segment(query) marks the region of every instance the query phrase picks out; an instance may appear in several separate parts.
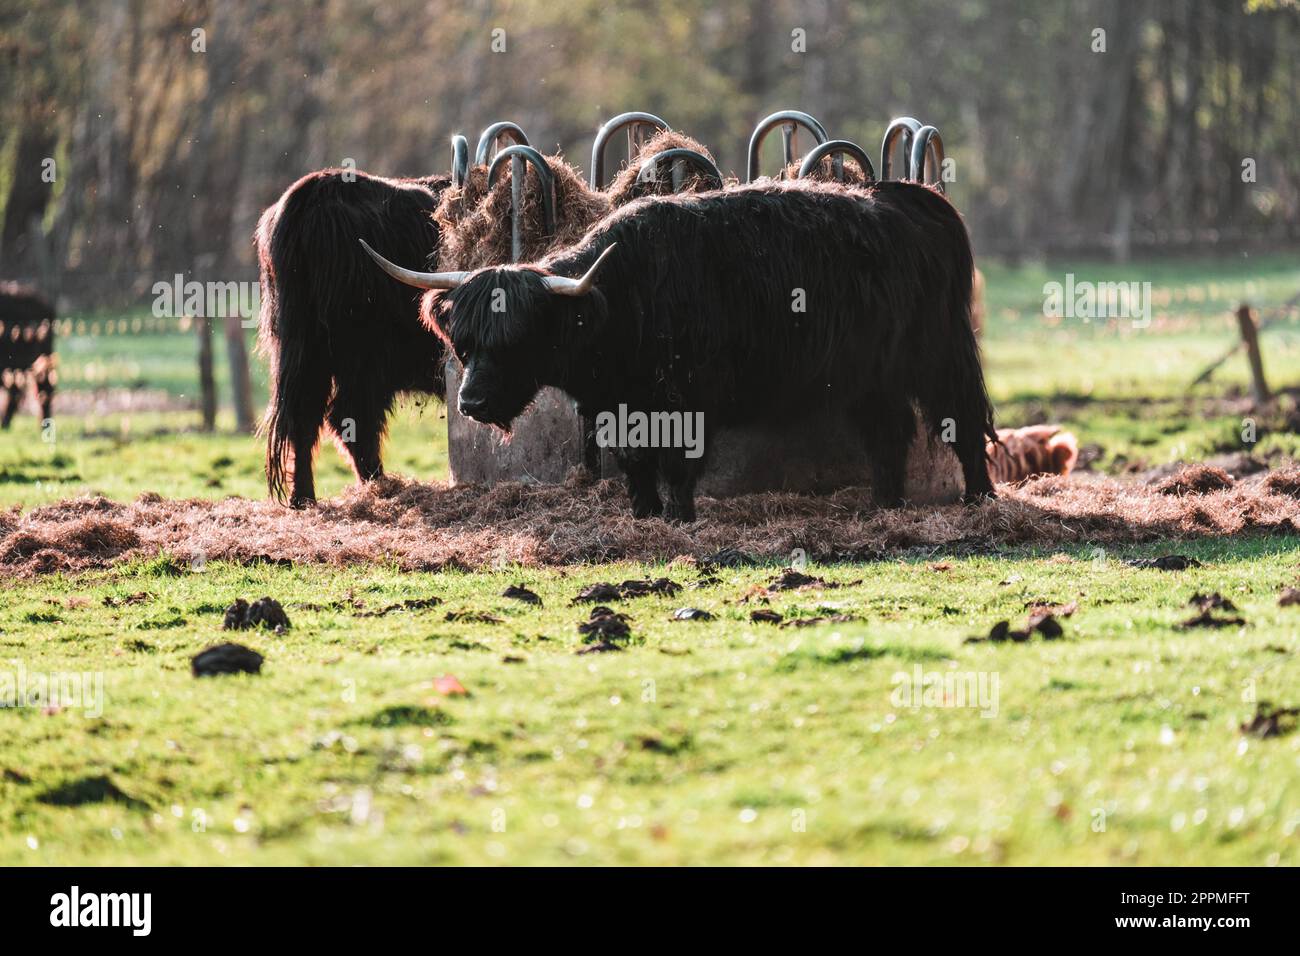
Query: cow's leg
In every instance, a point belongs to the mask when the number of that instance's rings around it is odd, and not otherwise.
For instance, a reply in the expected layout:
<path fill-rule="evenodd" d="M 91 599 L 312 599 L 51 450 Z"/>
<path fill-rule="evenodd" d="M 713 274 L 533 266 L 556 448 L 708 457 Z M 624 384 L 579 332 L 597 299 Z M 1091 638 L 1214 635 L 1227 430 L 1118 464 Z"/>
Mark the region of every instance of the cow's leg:
<path fill-rule="evenodd" d="M 389 395 L 387 401 L 367 390 L 352 383 L 341 383 L 337 389 L 328 415 L 330 427 L 340 448 L 349 458 L 358 481 L 368 481 L 383 475 L 381 447 L 386 427 L 387 416 L 394 396 Z"/>
<path fill-rule="evenodd" d="M 37 388 L 42 420 L 42 427 L 48 422 L 52 420 L 52 405 L 55 387 L 49 374 L 45 373 L 40 376 L 37 383 Z"/>
<path fill-rule="evenodd" d="M 704 414 L 683 412 L 684 420 L 681 434 L 683 445 L 679 448 L 664 449 L 660 452 L 659 465 L 661 473 L 670 490 L 664 513 L 665 521 L 690 523 L 696 521 L 695 489 L 698 478 L 704 471 L 706 455 L 712 436 L 712 430 L 706 423 Z"/>
<path fill-rule="evenodd" d="M 16 385 L 11 385 L 6 389 L 7 399 L 3 415 L 0 419 L 0 429 L 9 429 L 22 399 L 22 389 Z"/>
<path fill-rule="evenodd" d="M 663 519 L 667 522 L 681 522 L 687 524 L 695 520 L 695 474 L 687 469 L 685 475 L 676 475 L 668 479 L 668 502 L 663 507 Z"/>
<path fill-rule="evenodd" d="M 689 523 L 696 520 L 694 492 L 698 472 L 691 462 L 687 461 L 678 450 L 665 454 L 661 459 L 661 468 L 669 489 L 669 497 L 664 509 L 665 521 Z"/>
<path fill-rule="evenodd" d="M 330 379 L 326 376 L 314 381 L 304 382 L 299 394 L 287 397 L 295 404 L 290 439 L 293 450 L 293 477 L 290 507 L 299 508 L 315 503 L 316 498 L 314 486 L 313 460 L 329 401 Z"/>
<path fill-rule="evenodd" d="M 965 485 L 963 501 L 969 504 L 996 497 L 988 471 L 986 447 L 986 437 L 982 427 L 970 421 L 957 420 L 955 428 L 956 433 L 953 446 L 962 467 Z"/>
<path fill-rule="evenodd" d="M 656 456 L 651 452 L 641 449 L 629 449 L 619 452 L 617 459 L 625 474 L 634 517 L 645 518 L 660 515 L 664 509 L 658 492 Z"/>
<path fill-rule="evenodd" d="M 881 507 L 891 508 L 902 506 L 904 499 L 907 454 L 915 434 L 915 419 L 910 401 L 895 395 L 872 393 L 855 410 L 865 450 L 870 462 L 874 500 Z"/>

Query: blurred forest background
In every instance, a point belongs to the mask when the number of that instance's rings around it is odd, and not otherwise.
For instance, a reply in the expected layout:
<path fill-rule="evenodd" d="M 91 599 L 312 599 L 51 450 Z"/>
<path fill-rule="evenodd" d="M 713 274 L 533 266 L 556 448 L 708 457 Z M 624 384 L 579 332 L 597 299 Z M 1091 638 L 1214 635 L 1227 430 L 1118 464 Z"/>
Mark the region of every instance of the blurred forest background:
<path fill-rule="evenodd" d="M 654 4 L 593 0 L 300 0 L 0 0 L 0 277 L 30 278 L 76 307 L 141 301 L 155 282 L 182 271 L 203 280 L 255 279 L 251 234 L 258 214 L 303 172 L 353 159 L 359 169 L 385 175 L 423 175 L 449 168 L 448 136 L 506 118 L 520 123 L 543 152 L 558 148 L 584 170 L 598 123 L 622 110 L 647 109 L 709 145 L 724 170 L 741 170 L 748 134 L 759 118 L 779 108 L 804 109 L 875 157 L 888 118 L 907 112 L 939 127 L 957 171 L 950 193 L 968 218 L 979 252 L 1013 259 L 1058 254 L 1126 256 L 1158 250 L 1273 248 L 1300 240 L 1300 158 L 1291 147 L 1300 119 L 1300 10 L 1292 0 L 911 0 L 905 3 L 834 0 L 668 0 Z M 505 52 L 492 52 L 493 30 L 505 30 Z M 806 31 L 806 52 L 794 52 L 794 30 Z M 777 135 L 764 169 L 777 169 Z M 1095 52 L 1098 28 L 1105 30 L 1105 52 Z"/>

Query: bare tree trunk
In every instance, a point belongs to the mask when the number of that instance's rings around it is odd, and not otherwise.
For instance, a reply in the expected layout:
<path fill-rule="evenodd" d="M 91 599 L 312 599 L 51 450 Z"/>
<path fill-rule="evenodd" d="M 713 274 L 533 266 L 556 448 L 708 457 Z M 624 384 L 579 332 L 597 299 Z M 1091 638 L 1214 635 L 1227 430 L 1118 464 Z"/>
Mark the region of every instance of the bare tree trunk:
<path fill-rule="evenodd" d="M 224 317 L 224 327 L 230 371 L 237 430 L 242 433 L 251 434 L 254 429 L 254 420 L 248 359 L 241 316 L 236 314 Z"/>
<path fill-rule="evenodd" d="M 217 408 L 217 401 L 213 365 L 213 320 L 209 317 L 201 317 L 196 320 L 196 328 L 199 340 L 198 363 L 199 367 L 200 399 L 202 418 L 202 430 L 206 432 L 214 431 Z"/>

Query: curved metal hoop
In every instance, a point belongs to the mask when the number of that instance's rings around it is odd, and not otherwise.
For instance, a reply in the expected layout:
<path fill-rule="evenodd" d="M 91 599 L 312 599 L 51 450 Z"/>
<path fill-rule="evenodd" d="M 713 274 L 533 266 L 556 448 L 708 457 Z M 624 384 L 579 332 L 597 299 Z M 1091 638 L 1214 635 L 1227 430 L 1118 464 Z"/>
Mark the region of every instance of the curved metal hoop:
<path fill-rule="evenodd" d="M 759 156 L 763 143 L 770 132 L 778 126 L 782 127 L 785 153 L 785 165 L 792 163 L 797 155 L 797 128 L 801 126 L 809 131 L 819 145 L 827 142 L 830 138 L 824 126 L 809 114 L 796 110 L 783 110 L 771 114 L 763 119 L 755 128 L 750 139 L 747 155 L 747 171 L 746 182 L 751 182 L 759 175 Z"/>
<path fill-rule="evenodd" d="M 494 185 L 505 161 L 510 160 L 512 171 L 511 198 L 512 256 L 516 262 L 522 253 L 522 234 L 519 212 L 522 201 L 526 164 L 531 163 L 536 170 L 542 190 L 543 226 L 547 236 L 555 233 L 556 217 L 555 185 L 553 173 L 542 155 L 531 146 L 516 144 L 498 152 L 490 165 L 487 180 L 489 189 Z"/>
<path fill-rule="evenodd" d="M 942 139 L 937 128 L 927 125 L 918 131 L 912 147 L 910 159 L 910 178 L 923 183 L 927 182 L 927 167 L 934 172 L 933 185 L 942 193 L 946 192 L 942 179 L 945 156 Z"/>
<path fill-rule="evenodd" d="M 475 152 L 474 165 L 486 165 L 491 157 L 491 152 L 502 138 L 509 138 L 513 144 L 528 146 L 529 141 L 525 133 L 517 124 L 506 121 L 501 121 L 492 124 L 485 128 L 480 135 Z"/>
<path fill-rule="evenodd" d="M 882 142 L 880 176 L 882 180 L 892 179 L 892 154 L 896 143 L 901 135 L 904 155 L 903 178 L 912 178 L 911 161 L 913 143 L 916 135 L 922 128 L 922 124 L 911 116 L 904 116 L 893 119 L 887 128 Z"/>
<path fill-rule="evenodd" d="M 469 149 L 468 142 L 465 136 L 461 134 L 454 134 L 451 139 L 451 173 L 452 185 L 457 188 L 462 187 L 468 175 L 469 163 Z"/>
<path fill-rule="evenodd" d="M 634 111 L 620 114 L 606 121 L 598 130 L 593 146 L 589 183 L 593 189 L 603 189 L 605 184 L 605 155 L 609 141 L 615 134 L 624 129 L 628 129 L 628 160 L 631 161 L 641 143 L 644 132 L 647 128 L 656 128 L 663 131 L 671 132 L 672 128 L 660 117 L 646 112 Z"/>
<path fill-rule="evenodd" d="M 663 163 L 672 163 L 671 174 L 674 194 L 680 191 L 686 178 L 684 168 L 688 164 L 694 166 L 710 183 L 711 188 L 718 189 L 723 188 L 722 176 L 716 165 L 707 157 L 697 151 L 686 148 L 678 147 L 662 151 L 644 160 L 641 164 L 636 181 L 640 184 L 656 180 L 658 176 L 658 170 Z"/>
<path fill-rule="evenodd" d="M 844 181 L 842 157 L 847 156 L 858 163 L 868 183 L 876 181 L 875 171 L 872 162 L 861 147 L 851 141 L 843 140 L 831 140 L 817 146 L 807 154 L 801 164 L 798 174 L 799 178 L 806 178 L 819 168 L 821 161 L 829 155 L 840 161 L 833 163 L 834 175 L 839 182 Z"/>

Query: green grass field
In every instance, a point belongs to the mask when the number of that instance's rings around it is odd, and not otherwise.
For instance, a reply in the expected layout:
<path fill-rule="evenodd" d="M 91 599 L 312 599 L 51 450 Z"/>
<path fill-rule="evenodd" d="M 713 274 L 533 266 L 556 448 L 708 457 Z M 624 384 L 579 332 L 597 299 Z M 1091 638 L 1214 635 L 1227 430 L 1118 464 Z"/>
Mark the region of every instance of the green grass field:
<path fill-rule="evenodd" d="M 386 566 L 187 565 L 164 555 L 89 573 L 0 583 L 0 703 L 20 675 L 28 681 L 28 706 L 0 708 L 0 864 L 556 863 L 1293 864 L 1300 860 L 1300 735 L 1285 718 L 1274 736 L 1241 732 L 1263 704 L 1300 708 L 1300 606 L 1279 606 L 1280 588 L 1300 584 L 1300 539 L 1277 537 L 1158 542 L 1138 548 L 1013 550 L 1000 557 L 931 556 L 804 569 L 838 586 L 754 594 L 780 567 L 721 568 L 712 582 L 690 567 L 624 564 L 409 574 Z M 1151 330 L 1043 320 L 1041 286 L 1067 270 L 989 265 L 986 365 L 1002 422 L 1062 421 L 1099 452 L 1098 466 L 1113 471 L 1245 450 L 1262 458 L 1300 457 L 1289 397 L 1259 419 L 1259 442 L 1242 445 L 1242 412 L 1226 397 L 1248 382 L 1240 355 L 1194 392 L 1187 383 L 1236 336 L 1229 310 L 1243 298 L 1265 308 L 1300 290 L 1295 257 L 1071 268 L 1081 278 L 1151 280 L 1158 304 Z M 27 416 L 0 438 L 0 506 L 26 509 L 79 494 L 262 497 L 260 442 L 228 431 L 201 435 L 191 410 L 60 414 L 53 441 Z M 60 347 L 65 390 L 145 385 L 192 399 L 193 337 L 180 334 L 70 338 Z M 293 627 L 235 637 L 267 657 L 261 675 L 195 679 L 190 656 L 223 639 L 222 612 L 237 597 L 280 599 Z M 663 576 L 685 586 L 679 594 L 619 600 L 631 631 L 614 652 L 581 654 L 590 605 L 569 602 L 590 583 Z M 386 454 L 389 470 L 430 479 L 446 475 L 445 428 L 434 405 L 397 415 Z M 1078 605 L 1056 640 L 967 643 L 1001 619 L 1019 627 L 1033 602 Z M 1266 367 L 1274 387 L 1300 384 L 1300 331 L 1293 320 L 1265 333 Z M 90 706 L 47 707 L 31 690 L 47 674 L 89 673 Z M 1233 603 L 1245 624 L 1183 629 L 1192 595 L 1216 592 Z M 1198 558 L 1203 566 L 1173 573 L 1132 568 L 1125 559 L 1176 552 Z M 329 445 L 320 455 L 318 489 L 332 495 L 352 480 Z M 904 679 L 957 682 L 936 698 L 906 696 Z M 500 596 L 513 583 L 537 592 L 542 608 Z M 757 608 L 777 610 L 791 627 L 750 621 Z M 710 611 L 710 621 L 672 620 L 682 606 Z M 469 696 L 440 693 L 441 676 L 454 674 Z M 953 687 L 981 688 L 982 698 L 963 701 Z"/>

